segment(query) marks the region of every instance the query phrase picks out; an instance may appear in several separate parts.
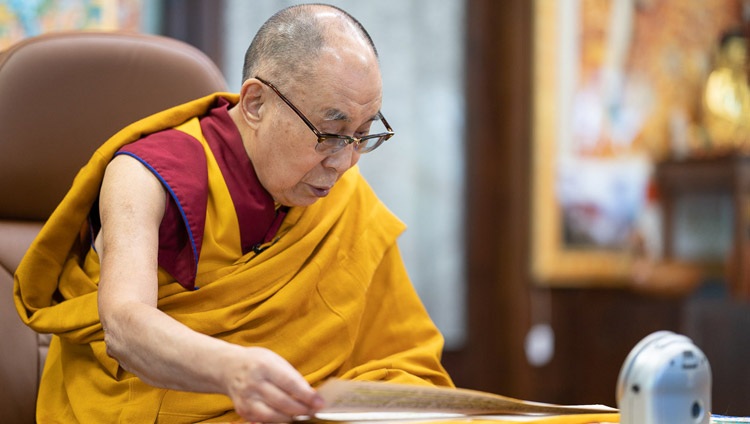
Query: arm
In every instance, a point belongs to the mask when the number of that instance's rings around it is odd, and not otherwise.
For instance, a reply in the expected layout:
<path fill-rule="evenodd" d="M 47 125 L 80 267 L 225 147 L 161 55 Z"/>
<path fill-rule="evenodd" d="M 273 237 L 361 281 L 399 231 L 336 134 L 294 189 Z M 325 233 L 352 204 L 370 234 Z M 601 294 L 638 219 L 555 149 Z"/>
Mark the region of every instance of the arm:
<path fill-rule="evenodd" d="M 266 349 L 234 345 L 193 331 L 157 309 L 158 284 L 157 279 L 158 231 L 165 209 L 166 193 L 159 180 L 138 161 L 128 156 L 117 156 L 108 166 L 101 189 L 100 204 L 102 230 L 97 240 L 101 262 L 101 279 L 99 287 L 99 307 L 108 353 L 126 369 L 151 385 L 178 390 L 226 394 L 231 398 L 238 413 L 248 420 L 268 422 L 288 421 L 291 416 L 311 413 L 321 407 L 322 401 L 300 374 L 286 360 Z"/>

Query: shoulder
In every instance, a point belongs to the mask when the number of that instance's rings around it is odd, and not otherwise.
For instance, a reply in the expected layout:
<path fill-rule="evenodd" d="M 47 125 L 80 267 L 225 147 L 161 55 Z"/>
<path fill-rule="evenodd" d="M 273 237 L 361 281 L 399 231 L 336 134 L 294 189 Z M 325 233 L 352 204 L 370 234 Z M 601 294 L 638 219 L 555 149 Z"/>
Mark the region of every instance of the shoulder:
<path fill-rule="evenodd" d="M 191 135 L 176 129 L 168 129 L 147 136 L 124 146 L 116 153 L 116 157 L 123 155 L 131 156 L 152 172 L 168 190 L 175 191 L 204 192 L 207 187 L 207 163 L 206 154 L 201 142 Z"/>
<path fill-rule="evenodd" d="M 194 137 L 184 132 L 174 129 L 169 129 L 148 135 L 132 143 L 126 144 L 118 150 L 117 155 L 125 154 L 133 157 L 145 164 L 158 169 L 162 167 L 173 168 L 192 168 L 196 166 L 205 166 L 205 152 L 200 142 Z"/>
<path fill-rule="evenodd" d="M 101 187 L 99 205 L 103 220 L 126 211 L 126 217 L 136 212 L 145 214 L 139 218 L 147 216 L 154 216 L 160 219 L 164 212 L 166 194 L 164 189 L 157 178 L 136 160 L 128 156 L 116 157 L 107 165 Z"/>

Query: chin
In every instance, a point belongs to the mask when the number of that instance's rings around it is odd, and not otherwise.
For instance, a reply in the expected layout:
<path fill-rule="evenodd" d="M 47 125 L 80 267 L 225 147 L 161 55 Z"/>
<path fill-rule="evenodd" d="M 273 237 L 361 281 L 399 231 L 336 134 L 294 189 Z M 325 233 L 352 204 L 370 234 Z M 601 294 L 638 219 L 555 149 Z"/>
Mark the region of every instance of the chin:
<path fill-rule="evenodd" d="M 279 203 L 286 206 L 291 207 L 302 207 L 309 206 L 315 203 L 319 198 L 310 196 L 312 197 L 299 198 L 295 199 L 285 199 L 284 201 L 280 201 Z"/>
<path fill-rule="evenodd" d="M 301 203 L 297 206 L 309 206 L 315 203 L 320 199 L 318 198 L 309 198 L 311 199 L 307 199 L 307 201 L 303 202 L 299 202 Z"/>

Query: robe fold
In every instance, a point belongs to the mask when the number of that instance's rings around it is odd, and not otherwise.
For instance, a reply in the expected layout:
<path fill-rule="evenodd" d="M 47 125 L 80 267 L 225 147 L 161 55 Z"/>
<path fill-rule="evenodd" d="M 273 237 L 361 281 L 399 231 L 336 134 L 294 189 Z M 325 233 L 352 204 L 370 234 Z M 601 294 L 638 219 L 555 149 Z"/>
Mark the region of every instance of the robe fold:
<path fill-rule="evenodd" d="M 194 330 L 235 344 L 269 348 L 289 361 L 313 386 L 330 377 L 392 381 L 419 384 L 453 385 L 440 363 L 443 339 L 426 312 L 409 281 L 396 242 L 405 227 L 377 198 L 356 168 L 348 170 L 327 196 L 310 206 L 290 208 L 274 240 L 260 252 L 242 253 L 238 225 L 219 172 L 211 171 L 211 150 L 206 148 L 211 188 L 203 242 L 195 282 L 199 290 L 188 290 L 161 268 L 159 275 L 158 308 Z M 14 289 L 16 307 L 23 321 L 37 332 L 53 334 L 40 389 L 37 411 L 38 422 L 174 422 L 225 421 L 239 419 L 228 396 L 167 390 L 149 386 L 107 355 L 97 309 L 98 259 L 90 244 L 88 216 L 97 199 L 105 168 L 118 149 L 148 134 L 180 126 L 199 133 L 197 117 L 205 115 L 221 96 L 235 104 L 237 95 L 217 93 L 153 115 L 124 128 L 99 148 L 76 177 L 71 188 L 32 245 L 16 271 Z M 202 266 L 200 260 L 214 249 L 238 253 L 230 262 Z"/>

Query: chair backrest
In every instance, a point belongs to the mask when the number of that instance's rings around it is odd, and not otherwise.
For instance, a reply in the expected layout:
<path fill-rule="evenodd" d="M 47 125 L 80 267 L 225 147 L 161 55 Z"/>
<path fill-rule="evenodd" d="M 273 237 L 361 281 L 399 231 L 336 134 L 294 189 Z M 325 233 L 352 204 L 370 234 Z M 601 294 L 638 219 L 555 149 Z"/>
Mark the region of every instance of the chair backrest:
<path fill-rule="evenodd" d="M 101 143 L 127 124 L 164 109 L 218 91 L 227 91 L 225 79 L 214 63 L 202 52 L 180 41 L 160 36 L 111 32 L 62 32 L 26 39 L 0 53 L 0 385 L 3 389 L 0 399 L 0 416 L 4 423 L 33 423 L 38 382 L 46 352 L 44 335 L 37 335 L 21 323 L 12 301 L 13 273 L 43 223 L 65 194 L 77 172 Z"/>

